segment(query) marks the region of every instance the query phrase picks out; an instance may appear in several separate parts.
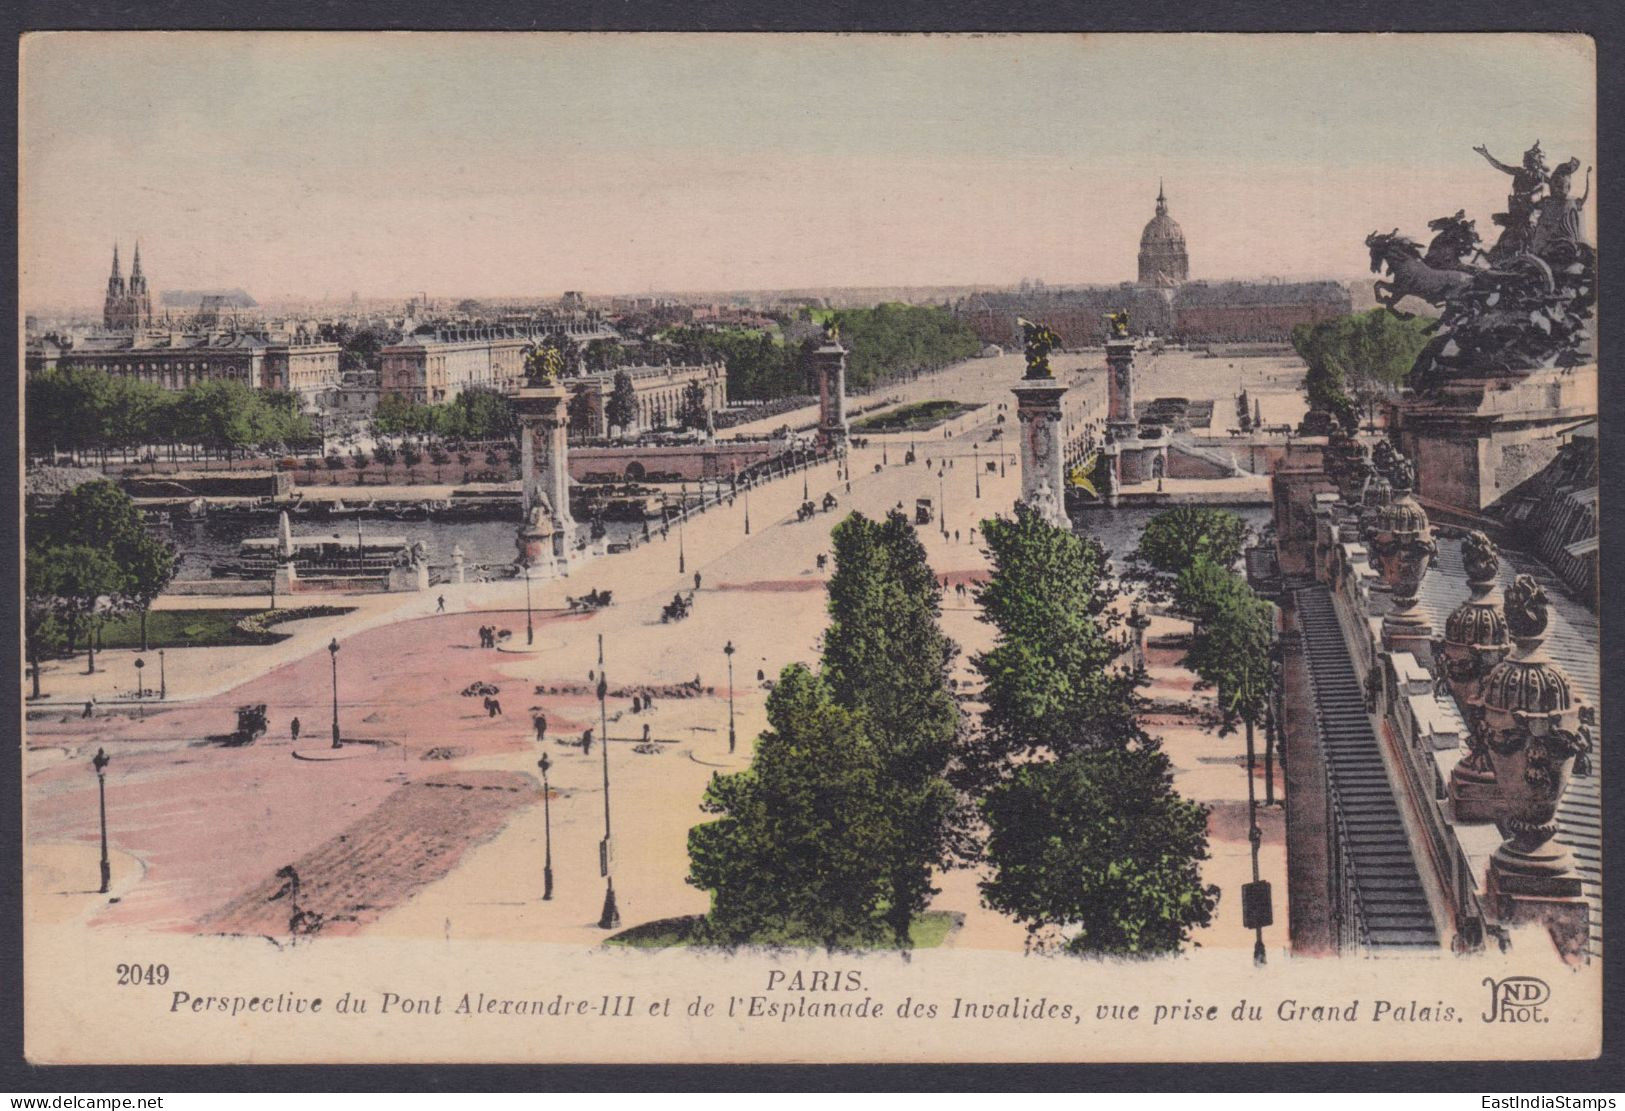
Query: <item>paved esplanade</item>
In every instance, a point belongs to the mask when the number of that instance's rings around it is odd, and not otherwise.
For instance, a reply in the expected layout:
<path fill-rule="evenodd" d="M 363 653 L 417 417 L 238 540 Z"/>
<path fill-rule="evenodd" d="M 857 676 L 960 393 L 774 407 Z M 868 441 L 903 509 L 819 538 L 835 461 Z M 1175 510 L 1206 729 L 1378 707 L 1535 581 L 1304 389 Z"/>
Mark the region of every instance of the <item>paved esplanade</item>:
<path fill-rule="evenodd" d="M 796 524 L 802 479 L 794 474 L 750 491 L 748 537 L 743 495 L 636 549 L 585 564 L 565 579 L 530 585 L 538 616 L 534 653 L 481 650 L 474 630 L 485 623 L 514 632 L 508 643 L 523 649 L 525 587 L 521 581 L 436 587 L 424 595 L 368 603 L 347 617 L 313 620 L 290 641 L 268 648 L 170 652 L 171 689 L 187 690 L 190 671 L 224 656 L 240 661 L 208 674 L 239 677 L 206 702 L 136 720 L 101 719 L 97 733 L 120 758 L 151 737 L 148 760 L 169 798 L 195 798 L 194 776 L 222 799 L 210 860 L 197 855 L 194 823 L 168 854 L 142 844 L 114 845 L 147 852 L 151 894 L 97 913 L 147 921 L 193 921 L 280 866 L 321 846 L 372 811 L 397 784 L 448 772 L 502 770 L 537 777 L 532 705 L 548 716 L 555 897 L 542 903 L 543 807 L 526 805 L 491 841 L 472 847 L 450 871 L 363 928 L 369 935 L 502 938 L 596 944 L 603 888 L 597 861 L 603 811 L 597 706 L 588 675 L 597 668 L 597 636 L 603 634 L 610 687 L 680 684 L 698 677 L 713 693 L 693 698 L 657 695 L 651 713 L 632 714 L 630 696 L 608 700 L 616 891 L 626 925 L 705 910 L 708 896 L 685 883 L 687 830 L 704 819 L 698 804 L 712 771 L 744 767 L 766 716 L 758 669 L 771 679 L 790 661 L 816 662 L 828 612 L 816 556 L 830 551 L 829 529 L 853 508 L 873 517 L 930 496 L 943 516 L 918 531 L 934 571 L 954 583 L 982 578 L 987 566 L 969 533 L 986 515 L 1008 513 L 1019 488 L 1012 386 L 1024 370 L 1021 356 L 975 360 L 904 388 L 907 396 L 986 402 L 984 408 L 920 435 L 875 436 L 851 453 L 851 493 L 830 462 L 811 470 L 807 487 L 815 504 L 832 491 L 840 508 Z M 302 765 L 273 744 L 293 713 L 319 734 L 330 692 L 326 642 L 336 634 L 344 734 L 397 740 L 405 749 L 329 766 Z M 1160 729 L 1194 796 L 1219 803 L 1246 797 L 1240 769 L 1198 766 L 1239 751 L 1239 742 L 1181 727 Z M 249 699 L 269 702 L 273 735 L 246 749 L 210 749 L 172 760 L 179 719 L 215 722 Z M 1020 949 L 1026 931 L 980 905 L 973 872 L 943 876 L 935 906 L 967 915 L 952 944 Z M 966 658 L 992 642 L 970 598 L 947 590 L 942 625 L 962 649 L 955 674 L 970 679 Z M 82 785 L 64 769 L 54 809 L 30 813 L 31 838 L 68 841 L 76 835 Z M 1229 891 L 1248 876 L 1244 830 L 1235 845 L 1218 833 L 1207 875 Z M 1226 899 L 1202 943 L 1248 950 L 1252 937 L 1226 916 L 1240 901 Z M 475 679 L 499 684 L 505 716 L 493 719 L 457 692 Z M 733 642 L 739 751 L 727 753 L 727 660 L 721 648 Z M 559 614 L 565 596 L 613 590 L 614 606 L 585 616 Z M 696 571 L 702 582 L 689 619 L 663 625 L 659 611 L 674 593 L 692 591 Z M 251 788 L 268 824 L 249 830 L 233 819 Z M 1188 697 L 1189 675 L 1169 668 L 1151 693 Z M 983 469 L 977 499 L 974 442 L 984 465 L 1007 453 L 1005 475 Z M 593 727 L 594 752 L 554 743 Z M 653 756 L 632 751 L 646 724 L 661 747 Z M 182 836 L 157 821 L 131 840 Z M 52 738 L 31 737 L 43 760 Z M 1276 834 L 1266 825 L 1266 871 Z M 1090 359 L 1064 357 L 1061 372 Z M 918 462 L 901 462 L 912 442 Z M 425 759 L 438 746 L 451 759 Z M 106 653 L 101 667 L 129 654 Z M 442 593 L 448 613 L 432 613 Z"/>

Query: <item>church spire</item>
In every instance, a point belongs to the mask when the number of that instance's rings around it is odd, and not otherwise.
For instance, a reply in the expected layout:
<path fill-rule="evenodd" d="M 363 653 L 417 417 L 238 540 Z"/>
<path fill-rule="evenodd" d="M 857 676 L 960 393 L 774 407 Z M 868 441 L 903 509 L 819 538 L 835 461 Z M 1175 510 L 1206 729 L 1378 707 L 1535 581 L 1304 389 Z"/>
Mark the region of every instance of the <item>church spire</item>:
<path fill-rule="evenodd" d="M 112 280 L 119 280 L 121 277 L 121 270 L 118 245 L 116 241 L 113 245 L 113 250 L 111 276 Z"/>
<path fill-rule="evenodd" d="M 1157 196 L 1156 211 L 1157 215 L 1162 216 L 1167 214 L 1167 205 L 1162 180 L 1159 176 L 1159 191 Z"/>
<path fill-rule="evenodd" d="M 141 269 L 139 245 L 138 238 L 135 242 L 131 275 L 132 279 L 137 279 L 141 277 Z"/>

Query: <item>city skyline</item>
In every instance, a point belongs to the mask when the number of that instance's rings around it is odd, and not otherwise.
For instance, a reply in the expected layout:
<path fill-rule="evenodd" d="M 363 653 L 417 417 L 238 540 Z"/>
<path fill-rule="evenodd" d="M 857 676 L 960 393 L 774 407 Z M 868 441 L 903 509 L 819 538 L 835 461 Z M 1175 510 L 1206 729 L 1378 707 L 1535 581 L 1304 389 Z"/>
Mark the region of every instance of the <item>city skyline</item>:
<path fill-rule="evenodd" d="M 1367 271 L 1363 236 L 1380 226 L 1423 237 L 1428 219 L 1464 207 L 1488 239 L 1507 184 L 1471 150 L 1479 142 L 1508 162 L 1536 137 L 1550 156 L 1591 162 L 1593 51 L 1584 36 L 1383 37 L 1296 36 L 1291 53 L 1259 36 L 728 36 L 659 35 L 71 34 L 30 35 L 23 47 L 21 264 L 24 306 L 96 304 L 114 240 L 129 250 L 138 236 L 155 289 L 241 287 L 263 301 L 348 297 L 481 296 L 895 286 L 1113 283 L 1129 279 L 1160 177 L 1190 246 L 1191 278 L 1357 276 Z M 1516 103 L 1486 92 L 1518 87 Z M 1272 81 L 1252 80 L 1265 56 Z"/>

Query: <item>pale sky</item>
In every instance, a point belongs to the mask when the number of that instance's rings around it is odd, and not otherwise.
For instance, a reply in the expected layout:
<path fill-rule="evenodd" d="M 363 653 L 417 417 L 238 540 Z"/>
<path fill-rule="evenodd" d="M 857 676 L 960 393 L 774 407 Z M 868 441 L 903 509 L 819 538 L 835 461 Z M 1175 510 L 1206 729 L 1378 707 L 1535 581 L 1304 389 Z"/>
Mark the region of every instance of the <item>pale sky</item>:
<path fill-rule="evenodd" d="M 541 295 L 669 290 L 1014 282 L 1026 276 L 1058 284 L 1132 280 L 1140 230 L 1152 214 L 1159 175 L 1189 244 L 1192 277 L 1365 274 L 1365 234 L 1396 227 L 1425 240 L 1428 219 L 1464 208 L 1491 242 L 1509 181 L 1472 152 L 1480 142 L 1509 164 L 1537 137 L 1553 166 L 1571 155 L 1595 163 L 1595 55 L 1589 38 L 1552 35 L 1182 35 L 918 36 L 329 33 L 58 33 L 27 36 L 21 54 L 22 305 L 99 304 L 115 238 L 127 269 L 135 236 L 153 289 L 240 286 L 259 298 Z"/>

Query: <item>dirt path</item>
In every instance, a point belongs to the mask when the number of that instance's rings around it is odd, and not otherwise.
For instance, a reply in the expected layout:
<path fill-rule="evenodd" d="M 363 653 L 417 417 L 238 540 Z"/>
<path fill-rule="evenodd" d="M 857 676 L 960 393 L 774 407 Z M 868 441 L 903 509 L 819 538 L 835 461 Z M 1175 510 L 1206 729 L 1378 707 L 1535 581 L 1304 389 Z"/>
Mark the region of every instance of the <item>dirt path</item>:
<path fill-rule="evenodd" d="M 289 924 L 291 916 L 302 913 L 311 924 L 304 929 L 329 934 L 352 934 L 451 871 L 469 849 L 491 838 L 515 812 L 540 800 L 539 786 L 528 776 L 512 773 L 470 771 L 437 776 L 398 788 L 372 812 L 292 863 L 300 884 L 297 911 L 283 871 L 276 872 L 198 923 L 205 932 L 283 936 L 300 927 Z"/>

